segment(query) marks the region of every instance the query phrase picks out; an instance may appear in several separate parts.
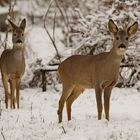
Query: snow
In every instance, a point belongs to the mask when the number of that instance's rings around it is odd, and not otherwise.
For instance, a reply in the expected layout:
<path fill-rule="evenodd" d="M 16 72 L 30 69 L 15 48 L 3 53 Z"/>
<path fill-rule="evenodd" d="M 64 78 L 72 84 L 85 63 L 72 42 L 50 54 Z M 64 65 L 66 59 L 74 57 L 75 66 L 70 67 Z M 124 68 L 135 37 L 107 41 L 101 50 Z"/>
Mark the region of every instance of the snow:
<path fill-rule="evenodd" d="M 52 43 L 45 30 L 43 27 L 36 26 L 32 26 L 34 27 L 30 27 L 32 28 L 27 30 L 29 30 L 26 37 L 27 39 L 28 44 L 27 44 L 33 52 L 35 57 L 39 59 L 42 59 L 43 60 L 42 64 L 44 65 L 48 63 L 56 54 L 56 52 L 53 45 L 52 44 Z M 63 37 L 62 30 L 61 30 L 58 28 L 57 27 L 56 32 L 58 34 L 55 34 L 56 44 L 59 51 L 62 51 L 64 48 L 64 46 L 61 41 Z M 50 33 L 53 31 L 49 31 Z"/>
<path fill-rule="evenodd" d="M 57 90 L 47 87 L 48 88 L 47 92 L 42 92 L 39 88 L 35 89 L 27 88 L 21 91 L 20 109 L 11 110 L 11 109 L 6 110 L 4 102 L 4 92 L 3 85 L 0 89 L 1 108 L 0 123 L 0 140 L 46 140 L 129 140 L 140 140 L 140 134 L 139 132 L 140 128 L 140 92 L 133 88 L 114 88 L 112 93 L 111 100 L 110 121 L 105 120 L 103 111 L 103 117 L 101 121 L 97 121 L 97 110 L 94 90 L 86 90 L 74 103 L 72 109 L 72 120 L 68 122 L 67 119 L 66 108 L 64 108 L 63 118 L 63 122 L 60 124 L 58 124 L 58 118 L 57 114 L 58 104 L 61 94 L 61 84 L 55 86 Z M 115 8 L 115 3 L 110 9 L 99 11 L 95 14 L 93 14 L 95 10 L 98 10 L 98 6 L 95 4 L 94 8 L 92 7 L 93 10 L 92 15 L 88 15 L 87 18 L 81 16 L 81 20 L 78 20 L 82 27 L 77 23 L 77 28 L 85 33 L 85 38 L 77 41 L 71 48 L 66 48 L 63 43 L 64 37 L 61 29 L 57 27 L 55 36 L 57 47 L 61 56 L 65 58 L 75 53 L 75 49 L 80 48 L 84 43 L 93 45 L 97 43 L 102 44 L 101 40 L 103 41 L 108 38 L 110 42 L 110 35 L 107 35 L 107 26 L 108 18 L 112 18 L 116 20 L 123 17 L 123 12 L 118 16 L 112 14 Z M 25 55 L 26 59 L 26 70 L 23 78 L 21 84 L 25 83 L 28 85 L 29 81 L 32 79 L 34 71 L 39 68 L 43 68 L 52 69 L 48 64 L 56 54 L 56 52 L 44 28 L 41 24 L 39 25 L 30 25 L 27 19 L 26 38 L 26 51 Z M 37 8 L 39 7 L 35 7 L 31 1 L 30 3 L 22 1 L 19 6 L 22 14 L 21 19 L 28 13 L 29 15 L 34 12 L 43 15 L 45 10 L 40 9 L 38 12 Z M 9 34 L 8 43 L 7 41 L 8 47 L 12 46 L 11 38 L 11 34 Z M 96 21 L 98 23 L 102 23 L 98 33 L 96 26 L 99 24 L 92 24 Z M 0 13 L 5 13 L 8 9 L 0 7 Z M 35 63 L 37 59 L 41 60 L 41 66 Z M 133 19 L 138 20 L 133 15 L 131 11 L 129 11 L 130 15 Z M 139 18 L 139 13 L 135 7 L 134 12 Z M 5 38 L 5 34 L 1 34 L 2 42 Z M 140 81 L 138 81 L 134 88 L 136 88 L 140 85 Z M 48 28 L 51 34 L 53 29 Z M 139 45 L 139 36 L 136 41 Z M 53 69 L 57 69 L 57 66 L 53 66 Z M 62 127 L 63 126 L 66 132 L 66 134 Z M 101 34 L 101 30 L 105 35 Z M 105 45 L 109 46 L 109 42 Z M 4 50 L 0 49 L 0 53 Z M 89 33 L 91 35 L 86 37 Z M 135 55 L 133 50 L 133 55 Z M 0 86 L 2 83 L 0 81 Z M 76 37 L 73 39 L 76 40 Z M 134 45 L 132 41 L 132 45 Z"/>
<path fill-rule="evenodd" d="M 29 89 L 21 90 L 21 94 L 20 109 L 10 110 L 11 109 L 6 110 L 4 103 L 4 94 L 2 94 L 2 109 L 0 121 L 0 140 L 2 140 L 4 135 L 6 140 L 39 140 L 74 140 L 72 139 L 79 140 L 121 140 L 119 139 L 126 140 L 140 140 L 140 134 L 139 132 L 140 128 L 140 108 L 139 110 L 140 102 L 140 94 L 137 90 L 132 88 L 130 89 L 122 89 L 114 88 L 112 93 L 111 100 L 110 120 L 109 122 L 104 119 L 104 114 L 101 121 L 97 121 L 97 117 L 96 102 L 94 92 L 94 90 L 86 90 L 74 103 L 72 109 L 72 120 L 68 122 L 67 120 L 66 109 L 64 109 L 63 118 L 63 123 L 59 124 L 57 122 L 57 116 L 58 102 L 61 95 L 61 91 L 57 92 L 51 88 L 46 92 L 41 92 L 40 89 Z M 62 124 L 66 132 L 66 135 L 62 128 Z M 1 93 L 3 93 L 3 88 L 0 88 Z M 57 86 L 61 89 L 60 85 Z"/>
<path fill-rule="evenodd" d="M 9 6 L 4 7 L 0 6 L 0 14 L 7 14 L 9 10 Z M 16 11 L 14 12 L 19 11 L 19 7 L 18 6 L 14 6 L 14 11 Z"/>
<path fill-rule="evenodd" d="M 42 65 L 46 66 L 45 65 L 47 64 L 55 57 L 56 53 L 56 52 L 52 43 L 45 30 L 44 27 L 42 27 L 34 25 L 34 26 L 27 27 L 25 33 L 26 34 L 25 37 L 26 37 L 25 44 L 26 44 L 25 47 L 26 48 L 25 53 L 26 59 L 29 59 L 30 62 L 36 61 L 36 59 L 42 59 Z M 61 41 L 63 38 L 62 30 L 59 28 L 56 29 L 55 38 L 56 45 L 57 47 L 59 52 L 62 52 L 64 49 L 64 45 Z M 8 42 L 7 40 L 8 48 L 12 48 L 12 37 L 11 33 L 9 33 Z M 3 42 L 5 38 L 5 34 L 3 33 L 2 32 L 1 37 L 2 42 Z M 52 31 L 50 28 L 49 32 L 51 33 Z"/>
<path fill-rule="evenodd" d="M 50 69 L 52 70 L 57 69 L 58 66 L 52 66 L 54 67 L 48 66 L 48 63 L 55 57 L 56 53 L 56 52 L 53 45 L 48 36 L 44 28 L 36 25 L 28 27 L 27 26 L 25 33 L 26 38 L 25 41 L 25 53 L 26 69 L 22 80 L 23 82 L 24 80 L 23 85 L 28 85 L 28 84 L 31 80 L 33 78 L 33 74 L 35 70 L 42 69 Z M 63 38 L 62 30 L 60 28 L 56 28 L 55 39 L 56 45 L 58 49 L 59 53 L 63 52 L 64 48 L 65 49 L 64 45 L 61 41 Z M 7 44 L 8 48 L 12 48 L 12 34 L 10 33 L 9 32 Z M 2 42 L 3 42 L 5 38 L 5 34 L 3 33 L 2 32 L 1 37 Z M 37 60 L 41 60 L 41 65 L 37 65 L 36 62 Z M 3 49 L 4 48 L 0 49 L 0 54 L 2 53 Z M 52 33 L 52 31 L 50 28 L 49 32 Z M 30 66 L 33 65 L 33 67 Z"/>
<path fill-rule="evenodd" d="M 56 52 L 53 45 L 48 36 L 44 28 L 44 27 L 39 26 L 35 25 L 33 26 L 27 27 L 25 33 L 26 38 L 25 41 L 25 54 L 26 68 L 22 81 L 23 85 L 28 85 L 28 83 L 32 80 L 34 71 L 36 70 L 43 69 L 52 70 L 56 70 L 58 66 L 49 66 L 48 63 L 55 57 L 56 53 Z M 56 45 L 59 52 L 61 55 L 61 51 L 62 53 L 66 47 L 64 47 L 64 44 L 60 41 L 63 40 L 63 34 L 61 29 L 60 28 L 56 28 L 55 39 Z M 9 32 L 8 37 L 7 46 L 8 48 L 12 48 L 12 34 L 10 33 Z M 5 39 L 5 34 L 3 33 L 2 32 L 1 37 L 2 43 Z M 41 65 L 37 65 L 36 62 L 37 60 L 41 60 Z M 3 48 L 1 49 L 0 50 L 0 54 L 3 52 Z M 52 30 L 50 29 L 49 28 L 49 32 L 52 33 Z M 68 50 L 69 52 L 71 51 L 69 50 Z M 68 58 L 67 54 L 66 55 Z M 31 66 L 32 65 L 34 66 Z"/>

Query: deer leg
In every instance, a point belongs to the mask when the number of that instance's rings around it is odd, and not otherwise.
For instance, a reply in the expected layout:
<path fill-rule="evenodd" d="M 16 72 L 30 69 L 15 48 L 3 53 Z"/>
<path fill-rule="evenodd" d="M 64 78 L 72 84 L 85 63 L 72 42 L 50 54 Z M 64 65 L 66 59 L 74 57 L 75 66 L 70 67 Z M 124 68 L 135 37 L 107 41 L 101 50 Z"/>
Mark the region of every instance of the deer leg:
<path fill-rule="evenodd" d="M 104 106 L 106 118 L 109 122 L 109 116 L 110 102 L 110 97 L 111 95 L 112 87 L 106 87 L 104 90 Z"/>
<path fill-rule="evenodd" d="M 68 120 L 71 120 L 71 107 L 73 102 L 78 98 L 82 91 L 77 89 L 78 88 L 74 88 L 71 94 L 68 98 L 66 102 L 67 108 L 67 112 Z"/>
<path fill-rule="evenodd" d="M 102 89 L 98 87 L 96 89 L 95 87 L 96 99 L 97 104 L 98 116 L 98 120 L 101 120 L 102 114 L 102 107 L 103 109 L 102 104 Z"/>
<path fill-rule="evenodd" d="M 20 79 L 17 79 L 16 84 L 16 96 L 17 108 L 19 108 L 19 104 L 20 96 Z"/>
<path fill-rule="evenodd" d="M 69 87 L 63 87 L 62 95 L 59 101 L 59 105 L 58 112 L 57 111 L 59 119 L 59 123 L 63 122 L 62 121 L 62 115 L 64 104 L 67 99 L 71 93 L 73 89 L 73 86 Z"/>
<path fill-rule="evenodd" d="M 4 75 L 2 75 L 2 79 L 5 92 L 5 98 L 6 110 L 8 107 L 8 77 Z"/>
<path fill-rule="evenodd" d="M 11 93 L 10 102 L 10 106 L 11 110 L 13 107 L 15 110 L 15 101 L 14 94 L 16 86 L 16 79 L 12 79 L 11 82 Z"/>
<path fill-rule="evenodd" d="M 10 95 L 11 97 L 12 89 L 12 84 L 11 80 L 9 80 L 10 88 Z M 13 106 L 15 109 L 15 102 L 13 100 Z M 15 99 L 14 98 L 14 100 L 15 100 Z"/>

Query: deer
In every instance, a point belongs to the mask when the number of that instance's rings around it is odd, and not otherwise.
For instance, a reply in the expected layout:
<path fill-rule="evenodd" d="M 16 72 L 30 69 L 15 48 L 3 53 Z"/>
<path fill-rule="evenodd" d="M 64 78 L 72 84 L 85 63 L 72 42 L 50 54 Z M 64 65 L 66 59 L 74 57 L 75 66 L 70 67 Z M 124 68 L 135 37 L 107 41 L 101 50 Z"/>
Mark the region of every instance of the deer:
<path fill-rule="evenodd" d="M 0 60 L 0 65 L 2 80 L 5 92 L 5 101 L 6 109 L 8 109 L 9 88 L 10 86 L 10 107 L 11 109 L 15 109 L 15 101 L 17 104 L 17 108 L 19 108 L 20 92 L 20 85 L 21 79 L 24 73 L 25 69 L 25 62 L 24 53 L 25 45 L 24 43 L 25 37 L 24 33 L 26 24 L 26 19 L 23 19 L 19 26 L 18 26 L 9 19 L 8 20 L 12 28 L 12 36 L 13 48 L 11 49 L 6 49 L 2 52 Z M 15 94 L 16 94 L 16 98 L 15 99 Z M 16 89 L 16 93 L 15 92 Z"/>
<path fill-rule="evenodd" d="M 89 89 L 94 88 L 95 90 L 96 99 L 98 116 L 98 120 L 102 120 L 102 112 L 103 108 L 102 101 L 102 97 L 103 95 L 104 103 L 105 117 L 109 122 L 110 101 L 111 93 L 113 88 L 117 83 L 119 72 L 120 64 L 126 51 L 128 47 L 128 43 L 132 35 L 133 35 L 137 32 L 138 28 L 138 22 L 136 21 L 128 28 L 127 29 L 119 28 L 117 26 L 112 19 L 109 19 L 108 26 L 109 30 L 113 36 L 114 37 L 113 42 L 113 46 L 109 52 L 105 52 L 95 55 L 75 55 L 71 56 L 63 61 L 59 66 L 58 68 L 58 72 L 60 79 L 62 83 L 62 94 L 59 101 L 57 115 L 58 113 L 58 123 L 62 123 L 62 118 L 63 108 L 66 101 L 67 117 L 69 122 L 70 119 L 71 121 L 71 107 L 73 103 L 85 89 Z"/>

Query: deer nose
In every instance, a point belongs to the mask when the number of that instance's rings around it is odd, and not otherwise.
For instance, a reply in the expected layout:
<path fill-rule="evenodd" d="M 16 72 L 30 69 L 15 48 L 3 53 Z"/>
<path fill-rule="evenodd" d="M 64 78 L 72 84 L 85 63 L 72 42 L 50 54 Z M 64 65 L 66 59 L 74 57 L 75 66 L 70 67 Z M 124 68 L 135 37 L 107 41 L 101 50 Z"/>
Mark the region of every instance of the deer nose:
<path fill-rule="evenodd" d="M 121 44 L 120 43 L 119 48 L 123 48 L 126 49 L 126 46 L 124 44 Z"/>
<path fill-rule="evenodd" d="M 18 43 L 22 43 L 22 40 L 19 39 L 15 42 Z"/>

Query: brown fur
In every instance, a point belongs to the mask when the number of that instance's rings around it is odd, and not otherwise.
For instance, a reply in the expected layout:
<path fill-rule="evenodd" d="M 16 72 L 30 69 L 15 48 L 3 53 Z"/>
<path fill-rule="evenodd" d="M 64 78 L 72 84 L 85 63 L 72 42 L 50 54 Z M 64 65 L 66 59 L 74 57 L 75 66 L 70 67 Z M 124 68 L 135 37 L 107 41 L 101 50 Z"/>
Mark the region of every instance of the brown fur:
<path fill-rule="evenodd" d="M 136 22 L 131 26 L 126 31 L 118 28 L 113 21 L 114 20 L 109 20 L 108 24 L 110 32 L 112 32 L 114 36 L 113 47 L 110 52 L 106 52 L 96 55 L 75 55 L 70 57 L 62 62 L 59 67 L 58 70 L 62 83 L 63 88 L 62 95 L 59 101 L 59 105 L 58 112 L 59 123 L 62 122 L 62 113 L 64 105 L 65 101 L 66 102 L 67 108 L 67 112 L 68 120 L 71 120 L 71 105 L 86 88 L 95 88 L 96 97 L 98 113 L 98 118 L 100 121 L 102 114 L 102 93 L 104 90 L 104 105 L 106 117 L 107 120 L 109 120 L 110 94 L 111 95 L 112 88 L 114 87 L 117 82 L 119 71 L 120 64 L 124 54 L 126 50 L 128 46 L 128 41 L 131 35 L 135 33 L 136 32 L 138 27 L 138 23 Z M 125 46 L 126 48 L 122 48 Z"/>
<path fill-rule="evenodd" d="M 10 85 L 10 108 L 15 108 L 15 88 L 16 90 L 16 96 L 17 108 L 19 108 L 20 88 L 20 82 L 25 70 L 25 66 L 24 51 L 24 31 L 26 23 L 26 22 L 25 18 L 21 23 L 19 27 L 14 24 L 14 23 L 9 20 L 10 24 L 12 25 L 13 33 L 12 39 L 13 41 L 13 47 L 12 49 L 8 49 L 4 50 L 1 56 L 0 60 L 0 64 L 2 79 L 5 91 L 5 100 L 6 108 L 8 108 L 8 91 L 9 93 L 8 84 L 9 81 Z M 20 43 L 18 42 L 19 40 L 20 42 Z"/>

